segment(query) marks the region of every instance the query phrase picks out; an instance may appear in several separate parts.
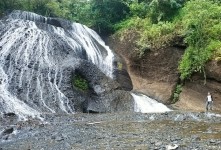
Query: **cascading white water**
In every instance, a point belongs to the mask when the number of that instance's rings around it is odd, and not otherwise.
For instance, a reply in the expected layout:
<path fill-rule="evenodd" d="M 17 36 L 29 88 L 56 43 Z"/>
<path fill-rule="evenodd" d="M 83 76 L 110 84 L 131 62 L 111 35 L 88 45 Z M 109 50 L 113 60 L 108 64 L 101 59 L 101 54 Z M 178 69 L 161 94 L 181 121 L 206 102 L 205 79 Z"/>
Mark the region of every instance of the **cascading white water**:
<path fill-rule="evenodd" d="M 138 95 L 138 94 L 131 93 L 132 97 L 133 96 L 135 103 L 134 110 L 135 112 L 150 113 L 161 113 L 169 111 L 171 111 L 171 109 L 170 109 L 166 106 L 161 103 L 160 103 L 155 100 L 150 98 L 145 95 L 141 94 Z"/>
<path fill-rule="evenodd" d="M 0 77 L 1 81 L 0 88 L 0 107 L 3 112 L 15 112 L 19 115 L 20 119 L 25 119 L 27 115 L 28 116 L 41 118 L 39 112 L 30 107 L 22 101 L 21 101 L 15 97 L 8 91 L 7 90 L 8 84 L 7 80 L 8 81 L 7 75 L 6 75 L 1 67 L 0 68 L 0 73 L 1 71 Z"/>
<path fill-rule="evenodd" d="M 70 85 L 71 72 L 70 65 L 72 69 L 79 64 L 79 58 L 93 63 L 108 76 L 112 78 L 113 69 L 112 67 L 114 54 L 111 51 L 94 31 L 83 25 L 77 23 L 73 23 L 63 20 L 47 18 L 33 13 L 20 11 L 13 11 L 6 19 L 0 20 L 0 92 L 0 111 L 4 113 L 10 112 L 14 112 L 23 118 L 27 115 L 32 116 L 39 116 L 40 112 L 52 112 L 50 113 L 61 112 L 72 113 L 75 111 L 68 97 L 63 93 L 61 89 L 68 92 L 67 85 Z"/>
<path fill-rule="evenodd" d="M 90 61 L 97 65 L 106 75 L 112 78 L 113 78 L 113 61 L 114 55 L 113 53 L 108 46 L 106 46 L 104 42 L 96 32 L 85 26 L 77 23 L 76 22 L 72 28 L 76 30 L 71 30 L 70 32 L 71 34 L 69 35 L 74 35 L 74 37 L 73 38 L 81 44 L 85 50 Z M 103 50 L 101 52 L 101 49 L 105 49 Z M 102 54 L 102 52 L 105 53 L 105 54 Z M 95 40 L 96 38 L 96 42 Z"/>

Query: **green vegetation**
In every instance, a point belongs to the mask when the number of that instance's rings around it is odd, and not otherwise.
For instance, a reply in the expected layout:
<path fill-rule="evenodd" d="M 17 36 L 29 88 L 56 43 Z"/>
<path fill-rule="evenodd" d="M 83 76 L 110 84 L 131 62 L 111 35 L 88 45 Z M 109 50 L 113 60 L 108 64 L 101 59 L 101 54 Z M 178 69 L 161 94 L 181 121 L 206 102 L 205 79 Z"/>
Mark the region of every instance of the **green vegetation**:
<path fill-rule="evenodd" d="M 173 95 L 172 99 L 172 103 L 174 103 L 178 101 L 179 100 L 179 96 L 182 91 L 182 85 L 181 84 L 177 84 L 174 92 Z"/>
<path fill-rule="evenodd" d="M 213 57 L 213 56 L 220 47 L 221 37 L 220 38 L 221 24 L 221 6 L 216 3 L 212 1 L 200 0 L 195 0 L 187 3 L 181 11 L 181 20 L 183 28 L 183 33 L 185 36 L 185 42 L 189 45 L 180 63 L 179 69 L 181 73 L 181 79 L 189 78 L 193 72 L 201 72 L 205 73 L 204 70 L 205 63 Z"/>
<path fill-rule="evenodd" d="M 173 43 L 178 37 L 182 37 L 186 46 L 185 52 L 179 64 L 178 71 L 179 69 L 181 80 L 185 80 L 191 77 L 194 72 L 203 72 L 206 78 L 205 69 L 205 63 L 212 59 L 221 60 L 221 4 L 220 0 L 88 0 L 9 0 L 0 0 L 0 17 L 7 10 L 20 9 L 34 12 L 43 15 L 53 17 L 60 17 L 84 24 L 94 29 L 102 35 L 108 35 L 116 32 L 122 36 L 122 38 L 132 32 L 137 34 L 136 47 L 137 48 L 134 52 L 138 60 L 143 57 L 148 50 L 156 50 L 164 47 L 173 45 Z"/>
<path fill-rule="evenodd" d="M 74 86 L 75 87 L 80 90 L 83 91 L 87 91 L 89 88 L 89 84 L 87 80 L 81 75 L 80 74 L 76 74 L 73 79 L 72 82 Z"/>
<path fill-rule="evenodd" d="M 159 49 L 165 46 L 169 46 L 176 37 L 177 36 L 178 36 L 180 31 L 179 24 L 174 23 L 173 21 L 178 14 L 179 9 L 182 7 L 185 2 L 185 0 L 169 0 L 165 1 L 159 0 L 144 0 L 140 2 L 136 1 L 129 5 L 131 10 L 130 15 L 131 17 L 115 25 L 115 27 L 120 35 L 124 36 L 127 31 L 131 30 L 135 30 L 138 34 L 140 38 L 134 43 L 136 43 L 137 51 L 136 49 L 137 54 L 140 58 L 144 55 L 147 50 Z"/>
<path fill-rule="evenodd" d="M 129 8 L 125 0 L 70 0 L 0 0 L 0 17 L 6 10 L 12 10 L 17 9 L 29 11 L 46 16 L 55 17 L 59 17 L 63 18 L 82 23 L 94 29 L 101 34 L 108 34 L 113 32 L 113 25 L 118 22 L 122 20 L 126 17 L 129 12 Z"/>
<path fill-rule="evenodd" d="M 205 66 L 206 62 L 212 59 L 220 60 L 221 44 L 221 10 L 220 1 L 212 0 L 167 0 L 163 1 L 157 0 L 152 0 L 151 2 L 149 1 L 136 2 L 136 4 L 130 5 L 131 13 L 134 13 L 128 19 L 123 21 L 115 26 L 121 36 L 127 35 L 126 33 L 132 30 L 139 34 L 139 39 L 135 42 L 137 48 L 136 52 L 138 53 L 137 56 L 142 57 L 145 53 L 146 50 L 154 50 L 173 45 L 173 41 L 178 37 L 183 37 L 186 46 L 186 50 L 179 64 L 178 70 L 180 71 L 181 77 L 180 75 L 181 80 L 189 79 L 194 72 L 203 72 L 206 79 Z"/>
<path fill-rule="evenodd" d="M 117 68 L 118 70 L 122 70 L 123 68 L 123 64 L 121 62 L 117 62 Z"/>

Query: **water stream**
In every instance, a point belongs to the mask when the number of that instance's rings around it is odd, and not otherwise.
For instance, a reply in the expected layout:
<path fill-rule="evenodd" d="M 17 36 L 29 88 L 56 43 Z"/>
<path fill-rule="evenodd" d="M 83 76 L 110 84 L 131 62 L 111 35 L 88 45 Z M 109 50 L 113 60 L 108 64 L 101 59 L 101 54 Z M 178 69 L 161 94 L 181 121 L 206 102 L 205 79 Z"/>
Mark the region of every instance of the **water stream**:
<path fill-rule="evenodd" d="M 131 93 L 132 97 L 133 96 L 135 103 L 134 110 L 135 112 L 148 113 L 161 113 L 171 111 L 173 110 L 170 109 L 166 106 L 164 104 L 160 103 L 153 99 L 145 95 L 141 94 L 139 94 Z"/>

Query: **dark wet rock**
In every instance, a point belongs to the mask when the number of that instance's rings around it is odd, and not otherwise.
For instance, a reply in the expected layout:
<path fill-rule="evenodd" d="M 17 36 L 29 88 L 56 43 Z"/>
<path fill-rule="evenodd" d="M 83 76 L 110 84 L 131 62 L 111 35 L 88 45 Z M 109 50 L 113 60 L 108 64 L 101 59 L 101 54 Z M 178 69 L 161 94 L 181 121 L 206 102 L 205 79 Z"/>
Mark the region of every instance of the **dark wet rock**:
<path fill-rule="evenodd" d="M 90 87 L 88 91 L 84 92 L 82 95 L 83 99 L 86 99 L 78 103 L 79 105 L 77 109 L 78 111 L 78 108 L 83 107 L 83 111 L 86 112 L 104 112 L 125 111 L 133 111 L 133 103 L 134 105 L 133 99 L 129 92 L 123 91 L 124 88 L 117 82 L 107 77 L 95 66 L 85 61 L 82 61 L 80 67 L 79 65 L 75 71 L 78 74 L 80 74 L 85 77 L 88 82 Z M 121 89 L 123 90 L 118 90 Z"/>
<path fill-rule="evenodd" d="M 14 130 L 14 129 L 15 128 L 12 127 L 4 129 L 2 133 L 1 132 L 1 136 L 3 136 L 11 134 Z"/>
<path fill-rule="evenodd" d="M 5 113 L 1 116 L 3 117 L 0 117 L 0 126 L 1 124 L 6 125 L 14 124 L 18 121 L 18 117 L 15 113 L 11 112 L 8 112 L 10 113 Z"/>
<path fill-rule="evenodd" d="M 93 99 L 91 98 L 87 100 L 88 101 L 84 103 L 84 110 L 87 112 L 112 112 L 129 111 L 133 111 L 134 109 L 134 101 L 132 97 L 129 92 L 124 91 L 120 90 L 116 90 L 112 92 L 101 96 L 102 97 L 96 97 Z"/>
<path fill-rule="evenodd" d="M 7 74 L 1 78 L 1 85 L 7 81 L 8 86 L 0 97 L 3 102 L 0 105 L 0 112 L 7 112 L 15 109 L 13 105 L 8 104 L 9 100 L 15 97 L 18 103 L 24 108 L 25 104 L 28 111 L 16 110 L 18 115 L 26 112 L 25 116 L 31 115 L 33 117 L 39 113 L 70 113 L 87 111 L 104 112 L 110 112 L 110 110 L 116 110 L 111 108 L 112 101 L 116 101 L 117 94 L 116 90 L 132 90 L 132 83 L 124 65 L 120 65 L 113 67 L 113 61 L 115 54 L 110 52 L 106 45 L 94 31 L 83 25 L 58 18 L 52 18 L 39 15 L 30 12 L 15 10 L 0 20 L 0 36 L 2 43 L 1 48 L 8 52 L 1 55 L 1 61 L 5 62 L 0 66 L 1 74 Z M 89 87 L 88 91 L 83 91 L 73 86 L 73 77 L 79 73 L 88 81 Z M 130 111 L 129 106 L 121 105 L 121 110 L 126 110 Z M 124 62 L 116 57 L 115 62 Z M 6 81 L 6 75 L 10 77 Z M 99 101 L 98 105 L 96 107 L 96 101 Z M 13 39 L 13 44 L 9 39 Z M 107 99 L 108 96 L 113 98 Z M 116 67 L 118 71 L 116 73 Z M 124 98 L 122 101 L 126 101 Z M 128 101 L 127 105 L 130 105 Z"/>
<path fill-rule="evenodd" d="M 116 81 L 121 85 L 123 90 L 131 91 L 133 88 L 132 82 L 130 77 L 127 71 L 127 67 L 125 61 L 120 56 L 116 56 L 115 59 L 115 60 L 113 64 L 114 68 L 114 72 L 113 73 Z"/>
<path fill-rule="evenodd" d="M 3 114 L 3 117 L 6 118 L 12 117 L 16 117 L 16 114 L 14 112 L 11 112 Z"/>

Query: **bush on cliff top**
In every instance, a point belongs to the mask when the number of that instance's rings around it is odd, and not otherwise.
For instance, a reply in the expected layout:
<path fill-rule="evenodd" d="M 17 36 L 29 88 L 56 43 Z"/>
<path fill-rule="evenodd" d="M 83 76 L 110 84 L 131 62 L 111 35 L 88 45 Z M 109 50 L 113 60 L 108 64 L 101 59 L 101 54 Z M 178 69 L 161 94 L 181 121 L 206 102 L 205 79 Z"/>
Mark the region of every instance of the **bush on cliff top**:
<path fill-rule="evenodd" d="M 186 42 L 188 46 L 181 61 L 180 60 L 179 70 L 181 73 L 181 79 L 185 79 L 190 77 L 193 72 L 204 72 L 205 76 L 205 72 L 204 70 L 205 64 L 208 60 L 212 59 L 217 56 L 215 55 L 220 48 L 221 36 L 220 38 L 221 30 L 221 6 L 214 2 L 209 0 L 195 0 L 188 2 L 185 6 L 181 11 L 180 15 L 183 28 L 183 34 L 185 38 L 185 42 Z"/>
<path fill-rule="evenodd" d="M 181 75 L 180 78 L 184 80 L 190 77 L 195 72 L 204 72 L 205 63 L 210 60 L 215 58 L 217 59 L 221 59 L 221 7 L 219 1 L 211 0 L 189 0 L 183 7 L 177 7 L 171 15 L 163 17 L 161 17 L 159 12 L 158 15 L 154 20 L 152 15 L 148 13 L 145 17 L 136 15 L 114 26 L 118 29 L 122 36 L 127 32 L 132 29 L 139 33 L 139 39 L 135 42 L 138 49 L 138 56 L 142 57 L 145 53 L 145 50 L 148 49 L 154 50 L 167 46 L 173 45 L 173 42 L 176 37 L 184 37 L 184 41 L 186 44 L 187 48 L 179 64 L 178 70 L 179 70 Z M 158 12 L 165 10 L 156 10 L 162 8 L 161 3 L 156 3 L 160 6 L 154 7 L 157 5 L 149 5 L 149 10 L 154 10 Z M 169 7 L 170 6 L 164 4 L 165 9 Z M 180 6 L 185 3 L 180 3 Z M 148 12 L 145 8 L 144 11 Z M 157 22 L 156 18 L 158 18 Z"/>

